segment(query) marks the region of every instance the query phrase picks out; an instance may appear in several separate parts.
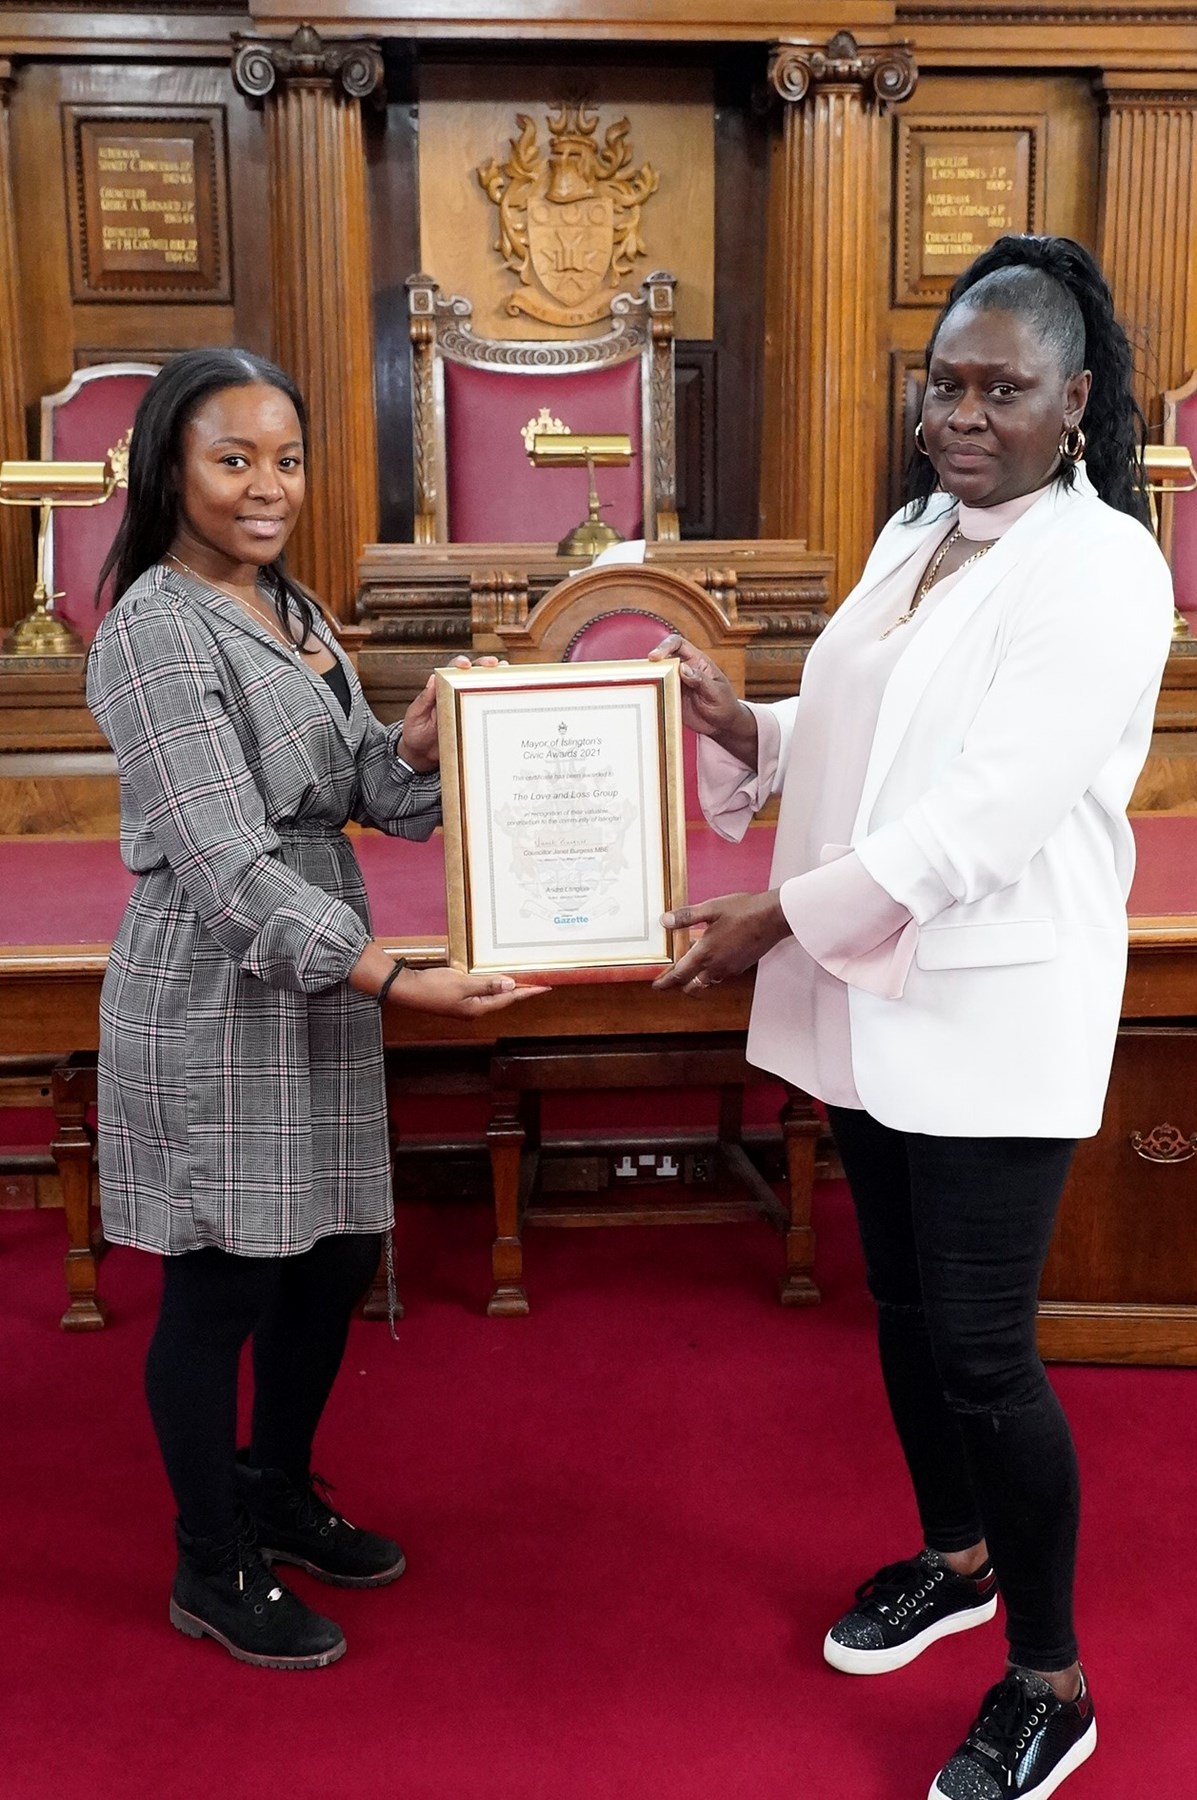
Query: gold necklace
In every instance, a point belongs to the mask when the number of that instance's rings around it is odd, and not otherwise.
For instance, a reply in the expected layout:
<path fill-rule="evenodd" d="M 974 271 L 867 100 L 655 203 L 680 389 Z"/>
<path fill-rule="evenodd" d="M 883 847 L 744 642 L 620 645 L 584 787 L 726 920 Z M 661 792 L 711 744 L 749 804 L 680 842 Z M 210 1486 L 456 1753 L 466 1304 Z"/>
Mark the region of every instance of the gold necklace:
<path fill-rule="evenodd" d="M 909 608 L 896 619 L 881 635 L 882 641 L 900 626 L 912 619 L 934 584 L 944 561 L 952 547 L 965 537 L 958 524 L 942 542 L 932 559 L 919 585 Z M 983 544 L 953 572 L 958 574 L 985 555 L 993 546 L 993 542 Z"/>
<path fill-rule="evenodd" d="M 167 556 L 181 569 L 202 585 L 208 586 L 234 600 L 245 608 L 273 636 L 278 636 L 272 627 L 281 624 L 276 615 L 272 618 L 256 604 L 256 588 L 254 603 L 230 588 L 198 573 L 173 551 L 167 551 Z M 289 639 L 288 646 L 297 658 L 302 654 L 301 647 Z"/>

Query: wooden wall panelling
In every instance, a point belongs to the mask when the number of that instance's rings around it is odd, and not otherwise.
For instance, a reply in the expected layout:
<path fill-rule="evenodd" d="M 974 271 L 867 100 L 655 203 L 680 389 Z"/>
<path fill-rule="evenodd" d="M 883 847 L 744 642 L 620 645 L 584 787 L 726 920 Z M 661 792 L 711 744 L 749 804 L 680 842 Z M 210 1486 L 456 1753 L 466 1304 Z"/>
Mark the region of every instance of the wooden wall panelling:
<path fill-rule="evenodd" d="M 766 40 L 803 30 L 832 32 L 843 20 L 844 0 L 553 0 L 552 5 L 533 0 L 387 0 L 285 0 L 255 0 L 254 18 L 275 28 L 293 28 L 305 20 L 347 29 L 353 26 L 410 38 L 457 39 L 560 39 L 650 41 Z M 852 19 L 860 27 L 884 27 L 894 22 L 894 0 L 853 0 Z"/>
<path fill-rule="evenodd" d="M 239 213 L 253 210 L 252 187 L 236 153 L 245 146 L 230 117 L 243 111 L 226 66 L 157 62 L 85 63 L 73 62 L 25 64 L 13 108 L 14 175 L 19 192 L 39 194 L 43 203 L 18 208 L 18 258 L 24 295 L 22 313 L 26 409 L 35 412 L 41 396 L 64 386 L 74 368 L 139 353 L 147 360 L 160 360 L 174 350 L 234 340 L 235 323 L 245 315 L 238 258 L 244 248 Z M 63 129 L 64 108 L 122 107 L 144 117 L 218 109 L 228 124 L 231 188 L 223 182 L 218 203 L 227 220 L 233 270 L 233 300 L 204 303 L 192 299 L 80 300 L 72 299 L 69 188 L 74 176 L 69 140 Z M 251 274 L 246 296 L 260 307 L 260 282 Z M 264 335 L 258 329 L 247 334 L 260 345 Z"/>
<path fill-rule="evenodd" d="M 878 434 L 878 449 L 884 460 L 882 488 L 884 500 L 877 524 L 901 502 L 903 482 L 926 346 L 940 306 L 934 290 L 912 305 L 908 285 L 909 257 L 902 253 L 921 228 L 919 220 L 901 216 L 911 194 L 904 181 L 900 139 L 927 124 L 937 131 L 955 128 L 966 133 L 980 125 L 1004 131 L 1017 127 L 1031 132 L 1029 212 L 1036 229 L 1072 237 L 1097 249 L 1099 111 L 1091 83 L 1085 77 L 1021 72 L 982 80 L 974 75 L 923 69 L 916 93 L 903 107 L 892 128 L 893 200 L 887 216 L 889 279 L 888 306 L 889 432 Z"/>
<path fill-rule="evenodd" d="M 380 542 L 411 542 L 414 528 L 414 484 L 411 405 L 411 375 L 406 278 L 422 268 L 419 239 L 417 74 L 414 64 L 394 46 L 383 46 L 387 108 L 377 119 L 366 118 L 366 149 L 372 241 L 375 400 L 377 417 Z"/>
<path fill-rule="evenodd" d="M 1174 68 L 1197 63 L 1197 7 L 1192 0 L 896 0 L 896 26 L 916 38 L 921 66 L 968 67 L 986 71 L 1032 66 L 1077 70 L 1104 66 Z"/>
<path fill-rule="evenodd" d="M 711 538 L 718 535 L 715 526 L 715 473 L 717 352 L 713 343 L 679 341 L 675 346 L 676 430 L 676 499 L 682 538 Z"/>
<path fill-rule="evenodd" d="M 761 432 L 766 319 L 766 253 L 771 134 L 769 112 L 763 101 L 765 60 L 759 48 L 722 47 L 715 70 L 715 385 L 710 429 L 714 432 L 715 522 L 711 535 L 727 539 L 751 538 L 760 532 Z"/>
<path fill-rule="evenodd" d="M 582 63 L 547 57 L 428 58 L 420 70 L 420 266 L 437 278 L 445 295 L 464 294 L 473 304 L 473 329 L 483 338 L 514 339 L 596 334 L 616 292 L 635 290 L 649 272 L 662 269 L 676 276 L 677 333 L 682 338 L 710 339 L 714 306 L 715 145 L 712 66 L 686 52 L 666 62 L 649 52 L 634 60 L 598 53 Z M 562 286 L 550 260 L 554 224 L 535 215 L 553 212 L 553 135 L 589 137 L 601 154 L 613 126 L 627 120 L 623 178 L 637 198 L 611 187 L 615 232 L 604 247 L 595 235 L 586 245 L 595 261 L 566 277 L 580 284 L 571 290 Z M 484 168 L 509 207 L 502 220 L 519 273 L 498 252 L 501 223 L 497 204 L 478 177 Z M 535 169 L 531 189 L 511 173 L 518 140 L 520 167 Z M 557 109 L 576 106 L 584 94 L 586 106 L 561 121 Z M 536 229 L 544 233 L 537 255 Z"/>
<path fill-rule="evenodd" d="M 773 334 L 767 371 L 765 434 L 773 456 L 764 524 L 766 535 L 805 539 L 812 549 L 830 551 L 836 562 L 834 597 L 839 601 L 855 582 L 872 544 L 879 507 L 877 446 L 882 418 L 879 318 L 884 302 L 882 150 L 885 106 L 908 98 L 916 81 L 913 58 L 905 46 L 861 46 L 845 31 L 823 49 L 789 44 L 776 46 L 770 58 L 769 79 L 784 103 L 776 194 L 770 208 Z"/>
<path fill-rule="evenodd" d="M 1152 425 L 1161 423 L 1161 393 L 1182 384 L 1197 358 L 1197 76 L 1120 74 L 1107 76 L 1101 89 L 1105 113 L 1102 167 L 1101 258 L 1120 312 L 1137 343 L 1137 393 Z"/>
<path fill-rule="evenodd" d="M 293 537 L 292 565 L 343 621 L 354 617 L 358 559 L 365 544 L 377 538 L 378 490 L 370 249 L 361 101 L 381 92 L 383 61 L 377 45 L 340 41 L 325 45 L 309 27 L 302 27 L 289 42 L 245 38 L 234 52 L 234 79 L 245 96 L 265 104 L 271 201 L 271 251 L 276 356 L 298 381 L 309 410 L 311 447 L 307 501 Z"/>
<path fill-rule="evenodd" d="M 236 4 L 223 5 L 217 0 L 210 10 L 192 7 L 189 0 L 170 10 L 96 10 L 63 6 L 24 7 L 5 0 L 0 44 L 11 57 L 85 59 L 92 62 L 119 59 L 224 60 L 231 28 L 249 26 L 249 15 Z"/>
<path fill-rule="evenodd" d="M 925 356 L 922 348 L 916 349 L 892 349 L 890 353 L 890 392 L 887 513 L 892 514 L 903 504 L 905 471 L 915 450 L 914 429 L 920 415 L 925 378 Z"/>
<path fill-rule="evenodd" d="M 21 348 L 21 292 L 18 271 L 10 146 L 9 103 L 14 80 L 10 63 L 0 59 L 0 460 L 28 455 Z M 30 516 L 26 509 L 4 507 L 0 509 L 0 632 L 26 614 L 30 609 L 34 575 Z"/>
<path fill-rule="evenodd" d="M 232 341 L 239 346 L 269 357 L 274 351 L 273 322 L 274 314 L 270 241 L 270 194 L 265 117 L 261 109 L 246 105 L 234 86 L 230 67 L 221 72 L 227 95 L 226 124 L 229 152 L 232 260 L 234 275 Z"/>

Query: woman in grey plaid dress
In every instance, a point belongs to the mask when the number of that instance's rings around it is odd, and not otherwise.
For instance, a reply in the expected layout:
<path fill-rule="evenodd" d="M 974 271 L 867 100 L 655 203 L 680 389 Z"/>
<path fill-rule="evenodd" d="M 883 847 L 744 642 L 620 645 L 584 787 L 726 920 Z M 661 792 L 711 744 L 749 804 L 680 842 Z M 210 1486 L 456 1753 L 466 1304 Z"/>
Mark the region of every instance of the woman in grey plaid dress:
<path fill-rule="evenodd" d="M 147 1398 L 177 1504 L 179 1560 L 169 1616 L 189 1637 L 212 1636 L 242 1661 L 288 1668 L 323 1667 L 345 1652 L 344 1634 L 276 1581 L 270 1564 L 289 1561 L 339 1585 L 383 1585 L 404 1571 L 398 1544 L 348 1524 L 310 1474 L 312 1438 L 344 1352 L 352 1308 L 369 1282 L 392 1217 L 380 1012 L 383 1001 L 469 1017 L 542 991 L 393 961 L 372 938 L 362 873 L 342 828 L 351 817 L 399 837 L 426 839 L 440 818 L 432 682 L 395 728 L 381 726 L 316 606 L 284 572 L 281 555 L 303 499 L 307 423 L 301 396 L 281 370 L 242 351 L 206 350 L 176 357 L 147 390 L 133 429 L 127 511 L 106 568 L 119 600 L 98 631 L 88 666 L 88 701 L 115 751 L 120 772 L 122 856 L 138 879 L 110 957 L 101 1002 L 100 1185 L 106 1237 L 164 1256 L 163 1304 L 146 1363 Z M 242 1345 L 252 1335 L 255 1385 L 251 1447 L 235 1450 L 237 1370 Z"/>

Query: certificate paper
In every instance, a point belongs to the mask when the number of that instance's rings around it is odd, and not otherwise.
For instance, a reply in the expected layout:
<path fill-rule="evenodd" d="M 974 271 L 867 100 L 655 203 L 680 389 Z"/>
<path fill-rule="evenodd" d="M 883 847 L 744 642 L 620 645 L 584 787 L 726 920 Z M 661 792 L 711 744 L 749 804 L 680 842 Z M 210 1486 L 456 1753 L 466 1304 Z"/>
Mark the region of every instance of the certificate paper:
<path fill-rule="evenodd" d="M 437 672 L 451 961 L 472 971 L 611 973 L 651 976 L 673 962 L 675 936 L 660 924 L 661 912 L 684 903 L 684 804 L 680 749 L 680 698 L 677 665 L 673 661 L 537 665 L 519 668 Z"/>

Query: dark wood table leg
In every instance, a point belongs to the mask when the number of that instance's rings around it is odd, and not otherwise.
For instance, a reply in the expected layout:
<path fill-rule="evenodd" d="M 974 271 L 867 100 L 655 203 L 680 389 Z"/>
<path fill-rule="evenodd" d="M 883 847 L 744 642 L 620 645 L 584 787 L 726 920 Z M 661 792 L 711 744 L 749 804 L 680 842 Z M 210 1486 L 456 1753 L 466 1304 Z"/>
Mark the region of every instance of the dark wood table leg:
<path fill-rule="evenodd" d="M 65 1271 L 69 1303 L 60 1323 L 66 1331 L 90 1331 L 104 1328 L 107 1309 L 98 1296 L 98 1262 L 104 1247 L 100 1230 L 93 1232 L 91 1214 L 91 1177 L 94 1142 L 86 1117 L 96 1098 L 96 1073 L 94 1061 L 70 1060 L 55 1067 L 51 1080 L 52 1102 L 58 1129 L 51 1146 L 61 1182 L 68 1242 Z"/>
<path fill-rule="evenodd" d="M 496 1234 L 492 1250 L 493 1291 L 487 1309 L 489 1316 L 526 1316 L 530 1310 L 523 1284 L 522 1244 L 520 1233 L 521 1195 L 524 1183 L 523 1154 L 527 1134 L 520 1094 L 508 1090 L 494 1093 L 492 1114 L 486 1132 L 495 1204 Z"/>
<path fill-rule="evenodd" d="M 780 1113 L 788 1176 L 789 1221 L 785 1236 L 786 1272 L 780 1286 L 779 1298 L 784 1306 L 816 1305 L 821 1297 L 813 1278 L 815 1251 L 815 1233 L 812 1227 L 812 1203 L 817 1143 L 821 1127 L 809 1096 L 796 1088 L 789 1088 L 787 1100 Z"/>

